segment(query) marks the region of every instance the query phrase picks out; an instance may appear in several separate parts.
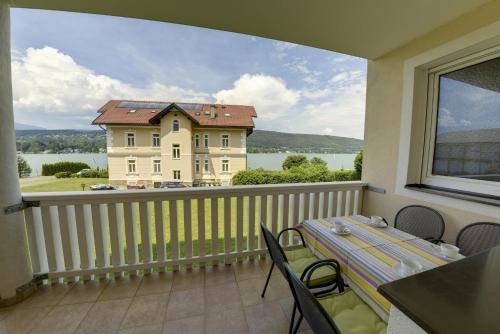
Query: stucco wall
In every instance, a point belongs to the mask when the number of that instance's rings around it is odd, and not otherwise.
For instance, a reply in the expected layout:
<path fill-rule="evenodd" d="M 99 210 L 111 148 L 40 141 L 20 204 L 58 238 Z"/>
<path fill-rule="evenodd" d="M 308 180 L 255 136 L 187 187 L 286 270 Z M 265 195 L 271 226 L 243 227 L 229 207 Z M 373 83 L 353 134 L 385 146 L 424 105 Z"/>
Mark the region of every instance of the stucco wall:
<path fill-rule="evenodd" d="M 456 209 L 459 200 L 450 200 L 455 202 L 455 206 L 436 205 L 429 196 L 429 202 L 422 202 L 408 197 L 395 195 L 399 145 L 403 87 L 403 68 L 405 60 L 482 27 L 500 20 L 500 1 L 495 1 L 481 7 L 475 11 L 463 16 L 416 40 L 411 43 L 376 60 L 368 62 L 367 90 L 363 174 L 363 180 L 374 186 L 386 188 L 386 195 L 367 191 L 364 196 L 363 213 L 367 215 L 382 215 L 392 222 L 398 209 L 408 204 L 420 204 L 429 206 L 438 210 L 444 217 L 446 224 L 445 241 L 454 242 L 457 233 L 460 228 L 474 221 L 489 221 L 500 222 L 500 217 L 490 217 Z"/>

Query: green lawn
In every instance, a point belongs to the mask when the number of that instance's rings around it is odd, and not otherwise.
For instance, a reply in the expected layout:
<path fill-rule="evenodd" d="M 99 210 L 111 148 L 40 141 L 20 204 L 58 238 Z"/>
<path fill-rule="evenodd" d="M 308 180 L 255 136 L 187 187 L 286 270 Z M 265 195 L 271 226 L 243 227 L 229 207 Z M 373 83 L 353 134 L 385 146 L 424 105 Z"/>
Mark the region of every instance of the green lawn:
<path fill-rule="evenodd" d="M 31 184 L 21 185 L 21 192 L 45 192 L 68 191 L 82 191 L 82 184 L 86 184 L 84 190 L 90 190 L 90 185 L 102 183 L 107 184 L 109 179 L 105 178 L 64 178 L 60 179 L 55 179 L 45 183 L 29 185 Z"/>

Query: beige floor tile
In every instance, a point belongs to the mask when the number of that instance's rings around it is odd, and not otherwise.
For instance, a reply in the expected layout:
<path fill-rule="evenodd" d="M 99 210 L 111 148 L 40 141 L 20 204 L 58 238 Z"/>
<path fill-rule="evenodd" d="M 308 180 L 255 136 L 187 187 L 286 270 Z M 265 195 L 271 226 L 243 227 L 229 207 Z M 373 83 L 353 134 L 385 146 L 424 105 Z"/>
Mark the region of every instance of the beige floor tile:
<path fill-rule="evenodd" d="M 221 312 L 215 313 L 211 313 L 206 315 L 205 324 L 206 333 L 233 334 L 244 334 L 249 333 L 249 328 L 248 328 L 244 310 L 240 306 L 232 309 Z"/>
<path fill-rule="evenodd" d="M 234 265 L 235 275 L 237 281 L 240 281 L 248 279 L 265 277 L 258 260 L 252 261 L 246 261 L 242 263 L 238 263 Z"/>
<path fill-rule="evenodd" d="M 167 309 L 167 320 L 174 320 L 201 315 L 203 315 L 205 311 L 205 302 L 204 289 L 190 289 L 192 290 L 176 291 L 172 292 L 170 296 L 169 303 Z"/>
<path fill-rule="evenodd" d="M 285 315 L 290 322 L 292 314 L 293 309 L 293 305 L 294 301 L 293 297 L 288 297 L 290 298 L 280 299 L 279 302 Z M 304 331 L 310 328 L 305 319 L 303 319 L 300 326 L 299 327 L 299 332 Z M 298 318 L 298 314 L 296 310 L 295 320 L 299 319 Z"/>
<path fill-rule="evenodd" d="M 265 278 L 256 278 L 240 281 L 237 283 L 239 288 L 242 300 L 244 306 L 259 304 L 264 302 L 275 301 L 284 298 L 290 297 L 291 293 L 288 285 L 281 280 L 277 279 L 273 279 L 273 276 L 271 279 L 265 295 L 265 298 L 261 298 L 261 294 L 265 283 Z"/>
<path fill-rule="evenodd" d="M 165 315 L 170 294 L 166 293 L 162 294 L 139 296 L 134 297 L 123 322 L 121 328 L 134 327 L 157 324 L 162 323 L 165 317 Z"/>
<path fill-rule="evenodd" d="M 173 273 L 169 272 L 162 273 L 155 273 L 148 275 L 144 276 L 138 290 L 136 294 L 138 296 L 152 294 L 165 293 L 170 291 L 172 287 L 173 279 Z"/>
<path fill-rule="evenodd" d="M 0 308 L 0 321 L 2 321 L 3 320 L 13 312 L 15 308 L 14 306 L 10 307 L 6 307 Z"/>
<path fill-rule="evenodd" d="M 92 280 L 85 282 L 81 281 L 73 285 L 70 290 L 66 293 L 64 297 L 59 304 L 60 305 L 81 303 L 90 302 L 95 302 L 98 298 L 106 286 L 110 281 L 96 281 Z"/>
<path fill-rule="evenodd" d="M 236 280 L 234 271 L 234 267 L 230 265 L 219 265 L 217 266 L 210 266 L 205 269 L 205 286 L 213 286 L 228 283 L 235 282 Z"/>
<path fill-rule="evenodd" d="M 131 277 L 127 276 L 125 277 L 117 278 L 110 281 L 101 294 L 98 299 L 100 301 L 117 299 L 130 298 L 134 297 L 139 286 L 141 282 L 141 276 L 135 276 Z"/>
<path fill-rule="evenodd" d="M 117 333 L 120 334 L 161 334 L 162 332 L 162 324 L 158 324 L 154 325 L 149 325 L 137 327 L 134 327 L 122 329 Z"/>
<path fill-rule="evenodd" d="M 63 305 L 54 307 L 32 331 L 30 334 L 58 334 L 73 333 L 77 328 L 93 304 L 91 303 L 84 303 L 80 304 Z"/>
<path fill-rule="evenodd" d="M 242 302 L 239 290 L 237 284 L 233 282 L 234 283 L 227 283 L 222 285 L 218 285 L 205 288 L 206 313 L 223 312 L 221 311 L 229 310 L 242 307 Z"/>
<path fill-rule="evenodd" d="M 0 334 L 10 334 L 12 333 L 21 334 L 27 333 L 40 323 L 43 318 L 49 313 L 52 307 L 33 307 L 29 308 L 18 308 L 10 309 L 4 313 L 5 318 L 0 321 Z"/>
<path fill-rule="evenodd" d="M 203 269 L 190 269 L 188 270 L 182 270 L 174 273 L 173 285 L 172 286 L 172 291 L 176 291 L 187 290 L 192 289 L 203 288 L 205 283 L 205 274 Z"/>
<path fill-rule="evenodd" d="M 133 298 L 127 298 L 129 299 L 124 299 L 105 301 L 100 301 L 95 303 L 80 324 L 78 333 L 86 334 L 97 333 L 108 333 L 117 332 Z"/>
<path fill-rule="evenodd" d="M 289 328 L 289 322 L 286 318 L 280 305 L 277 301 L 270 303 L 266 303 L 250 306 L 245 308 L 245 313 L 250 332 L 253 334 L 276 334 L 287 333 Z"/>
<path fill-rule="evenodd" d="M 165 322 L 163 330 L 163 334 L 204 334 L 205 323 L 204 316 L 194 316 L 196 317 L 183 318 L 183 319 L 168 321 Z M 219 333 L 217 332 L 207 332 L 206 333 Z"/>
<path fill-rule="evenodd" d="M 27 299 L 15 307 L 18 308 L 34 307 L 47 306 L 54 306 L 58 304 L 64 297 L 71 287 L 71 285 L 65 284 L 56 284 L 52 285 L 43 285 L 39 286 L 35 292 Z"/>

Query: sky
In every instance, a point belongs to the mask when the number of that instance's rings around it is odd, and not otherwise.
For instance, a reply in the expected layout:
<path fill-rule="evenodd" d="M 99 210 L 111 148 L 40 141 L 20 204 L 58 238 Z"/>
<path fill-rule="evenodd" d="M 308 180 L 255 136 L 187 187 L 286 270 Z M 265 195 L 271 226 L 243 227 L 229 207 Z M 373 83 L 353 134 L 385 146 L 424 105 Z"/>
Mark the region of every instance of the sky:
<path fill-rule="evenodd" d="M 323 134 L 359 138 L 363 138 L 366 82 L 366 60 L 333 52 L 279 41 L 240 34 L 160 22 L 87 14 L 21 9 L 11 9 L 11 35 L 13 88 L 15 117 L 16 122 L 51 129 L 94 129 L 90 122 L 97 116 L 96 110 L 110 99 L 116 99 L 243 104 L 254 105 L 259 116 L 255 121 L 257 129 L 299 133 Z"/>

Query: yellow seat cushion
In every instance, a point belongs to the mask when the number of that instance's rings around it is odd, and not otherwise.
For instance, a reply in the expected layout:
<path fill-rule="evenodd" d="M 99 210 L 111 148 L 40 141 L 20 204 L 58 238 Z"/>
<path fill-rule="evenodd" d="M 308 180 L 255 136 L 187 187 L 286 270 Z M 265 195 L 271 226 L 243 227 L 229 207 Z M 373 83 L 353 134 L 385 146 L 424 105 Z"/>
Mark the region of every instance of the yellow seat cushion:
<path fill-rule="evenodd" d="M 306 247 L 301 247 L 301 248 L 290 250 L 286 250 L 284 251 L 287 257 L 288 261 L 291 261 L 303 258 L 313 257 L 314 256 L 310 249 Z"/>
<path fill-rule="evenodd" d="M 387 331 L 387 324 L 365 303 L 351 289 L 343 293 L 317 299 L 331 317 L 340 330 L 342 334 L 385 334 Z"/>
<path fill-rule="evenodd" d="M 314 271 L 312 275 L 309 283 L 310 287 L 317 286 L 326 282 L 335 280 L 336 274 L 335 270 L 329 266 L 322 266 Z M 295 260 L 289 260 L 289 265 L 299 278 L 306 268 L 311 264 L 319 260 L 318 258 L 313 255 L 309 257 L 300 258 Z"/>

